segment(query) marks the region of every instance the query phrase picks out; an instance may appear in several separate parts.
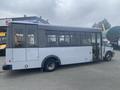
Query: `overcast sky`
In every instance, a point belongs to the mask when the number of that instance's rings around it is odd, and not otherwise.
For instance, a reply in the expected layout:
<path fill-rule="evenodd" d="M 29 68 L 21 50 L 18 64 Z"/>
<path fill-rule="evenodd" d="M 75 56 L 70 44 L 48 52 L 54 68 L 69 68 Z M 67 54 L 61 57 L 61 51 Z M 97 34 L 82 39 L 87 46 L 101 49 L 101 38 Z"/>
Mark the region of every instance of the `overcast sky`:
<path fill-rule="evenodd" d="M 51 24 L 68 25 L 77 26 L 87 27 L 91 27 L 93 24 L 94 23 L 99 21 L 105 18 L 113 25 L 111 26 L 120 25 L 120 0 L 0 0 L 0 18 L 12 17 L 23 16 L 24 14 L 29 16 L 33 15 L 37 16 L 41 16 L 46 19 L 50 19 L 49 20 Z"/>

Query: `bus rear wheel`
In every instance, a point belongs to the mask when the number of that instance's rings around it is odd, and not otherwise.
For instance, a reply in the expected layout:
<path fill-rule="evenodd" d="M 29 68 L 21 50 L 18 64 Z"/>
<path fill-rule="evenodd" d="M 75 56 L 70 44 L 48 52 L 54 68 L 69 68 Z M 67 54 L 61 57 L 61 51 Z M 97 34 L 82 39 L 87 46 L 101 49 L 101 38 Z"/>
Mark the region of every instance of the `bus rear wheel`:
<path fill-rule="evenodd" d="M 54 59 L 50 59 L 46 61 L 43 68 L 43 71 L 50 72 L 54 71 L 56 69 L 57 65 L 56 61 Z"/>
<path fill-rule="evenodd" d="M 105 57 L 105 61 L 111 61 L 112 59 L 112 54 L 113 53 L 110 52 L 106 53 Z"/>

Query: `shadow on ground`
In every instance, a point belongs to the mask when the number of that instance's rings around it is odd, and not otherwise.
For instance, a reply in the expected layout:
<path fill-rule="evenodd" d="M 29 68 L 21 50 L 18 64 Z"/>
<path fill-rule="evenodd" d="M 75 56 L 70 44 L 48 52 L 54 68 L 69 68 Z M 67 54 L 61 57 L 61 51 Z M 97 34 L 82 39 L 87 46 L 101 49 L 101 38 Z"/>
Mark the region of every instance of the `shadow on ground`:
<path fill-rule="evenodd" d="M 99 64 L 112 63 L 113 61 L 108 62 L 102 61 L 98 61 L 100 62 L 85 63 L 79 64 L 65 65 L 59 67 L 56 71 L 52 72 L 43 72 L 43 70 L 39 68 L 37 69 L 31 69 L 23 70 L 9 71 L 4 71 L 5 74 L 4 77 L 9 78 L 16 78 L 29 75 L 40 74 L 49 74 L 59 72 L 65 71 L 66 69 L 66 71 L 70 69 L 74 69 L 80 67 L 87 67 L 93 65 Z"/>

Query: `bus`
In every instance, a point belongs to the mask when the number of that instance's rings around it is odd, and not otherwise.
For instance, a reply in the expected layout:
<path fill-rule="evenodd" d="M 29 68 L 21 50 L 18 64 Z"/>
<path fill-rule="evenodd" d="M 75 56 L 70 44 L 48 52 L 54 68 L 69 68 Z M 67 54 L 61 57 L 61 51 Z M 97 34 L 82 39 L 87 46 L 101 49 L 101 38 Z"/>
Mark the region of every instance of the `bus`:
<path fill-rule="evenodd" d="M 2 31 L 0 31 L 0 56 L 4 56 L 5 55 L 6 43 L 6 32 Z"/>
<path fill-rule="evenodd" d="M 5 52 L 7 44 L 6 46 L 6 37 L 7 33 L 6 35 L 7 29 L 7 27 L 10 21 L 13 21 L 11 19 L 5 18 L 0 18 L 0 56 L 5 56 Z"/>
<path fill-rule="evenodd" d="M 20 22 L 11 22 L 8 28 L 7 33 L 7 41 L 6 56 L 5 65 L 3 65 L 3 70 L 18 70 L 25 69 L 42 68 L 44 72 L 45 71 L 49 71 L 47 72 L 53 71 L 57 68 L 62 65 L 74 64 L 83 63 L 100 61 L 104 60 L 109 61 L 112 59 L 113 55 L 113 48 L 111 47 L 104 46 L 102 42 L 102 34 L 100 29 L 87 28 L 75 27 L 64 26 L 50 25 L 43 25 L 30 23 Z"/>

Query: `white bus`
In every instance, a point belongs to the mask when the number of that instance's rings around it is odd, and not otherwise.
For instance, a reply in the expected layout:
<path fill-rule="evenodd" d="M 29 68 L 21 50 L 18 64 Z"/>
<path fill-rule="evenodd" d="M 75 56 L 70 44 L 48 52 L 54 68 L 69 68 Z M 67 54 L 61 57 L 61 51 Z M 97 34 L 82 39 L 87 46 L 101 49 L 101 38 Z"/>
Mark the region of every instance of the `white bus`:
<path fill-rule="evenodd" d="M 97 29 L 89 28 L 69 27 L 63 26 L 43 25 L 29 23 L 15 22 L 11 22 L 8 29 L 7 34 L 8 42 L 7 40 L 6 56 L 5 65 L 3 65 L 3 70 L 15 70 L 26 69 L 37 68 L 41 68 L 45 71 L 54 71 L 58 66 L 63 65 L 71 64 L 84 63 L 97 61 L 104 60 L 110 61 L 112 59 L 113 53 L 113 48 L 111 47 L 107 47 L 102 44 L 102 35 L 101 30 Z"/>

